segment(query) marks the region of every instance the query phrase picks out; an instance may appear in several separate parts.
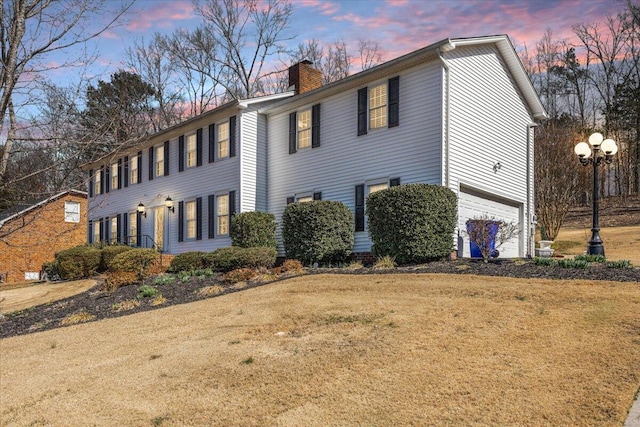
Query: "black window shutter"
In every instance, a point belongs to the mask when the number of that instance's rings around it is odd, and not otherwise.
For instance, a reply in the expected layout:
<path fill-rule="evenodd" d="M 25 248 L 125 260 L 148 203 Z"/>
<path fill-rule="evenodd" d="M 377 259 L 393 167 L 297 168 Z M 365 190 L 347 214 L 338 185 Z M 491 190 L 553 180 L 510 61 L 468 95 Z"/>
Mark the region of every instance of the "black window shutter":
<path fill-rule="evenodd" d="M 123 213 L 122 216 L 122 243 L 126 245 L 129 245 L 129 238 L 128 234 L 129 230 L 129 218 L 128 213 Z"/>
<path fill-rule="evenodd" d="M 209 159 L 209 163 L 210 163 L 214 162 L 215 158 L 215 124 L 210 124 L 208 128 L 208 136 L 209 154 L 208 152 Z"/>
<path fill-rule="evenodd" d="M 355 231 L 364 231 L 364 215 L 365 211 L 364 206 L 364 185 L 362 184 L 355 187 Z"/>
<path fill-rule="evenodd" d="M 318 200 L 322 200 L 322 193 L 320 192 L 314 192 L 313 195 L 313 199 L 314 201 Z"/>
<path fill-rule="evenodd" d="M 291 204 L 295 202 L 295 197 L 287 197 L 286 203 L 287 205 Z"/>
<path fill-rule="evenodd" d="M 138 247 L 142 246 L 142 215 L 139 211 L 136 214 L 136 246 L 139 246 Z"/>
<path fill-rule="evenodd" d="M 170 174 L 169 161 L 169 141 L 165 141 L 164 144 L 164 175 L 167 176 Z"/>
<path fill-rule="evenodd" d="M 89 244 L 93 243 L 93 221 L 88 221 L 88 231 L 87 229 L 88 238 L 87 240 Z"/>
<path fill-rule="evenodd" d="M 203 129 L 199 128 L 196 133 L 196 165 L 197 167 L 202 166 L 203 146 Z"/>
<path fill-rule="evenodd" d="M 236 117 L 235 115 L 229 118 L 229 157 L 235 157 L 236 155 Z"/>
<path fill-rule="evenodd" d="M 104 241 L 104 234 L 105 236 L 104 229 L 104 218 L 100 218 L 99 221 L 99 240 L 100 242 Z"/>
<path fill-rule="evenodd" d="M 294 113 L 290 113 L 289 120 L 289 154 L 292 154 L 296 152 L 296 142 L 297 120 L 297 116 L 296 112 L 292 112 Z"/>
<path fill-rule="evenodd" d="M 399 178 L 394 178 L 390 179 L 389 183 L 390 187 L 399 186 L 400 184 L 400 178 L 398 177 Z"/>
<path fill-rule="evenodd" d="M 105 172 L 105 185 L 104 185 L 106 194 L 107 193 L 109 193 L 111 188 L 110 174 L 111 166 L 109 165 L 107 165 L 104 170 Z"/>
<path fill-rule="evenodd" d="M 362 135 L 367 134 L 367 122 L 368 92 L 368 88 L 363 88 L 358 91 L 358 136 Z"/>
<path fill-rule="evenodd" d="M 137 174 L 138 174 L 137 178 L 137 182 L 140 183 L 142 180 L 142 151 L 139 151 L 137 157 L 138 155 L 137 162 Z"/>
<path fill-rule="evenodd" d="M 180 172 L 184 171 L 185 163 L 185 146 L 184 137 L 182 134 L 179 138 L 178 146 L 179 150 L 179 161 L 179 172 Z M 165 157 L 165 162 L 167 161 Z"/>
<path fill-rule="evenodd" d="M 184 241 L 184 203 L 185 202 L 181 201 L 178 204 L 178 239 L 179 243 Z"/>
<path fill-rule="evenodd" d="M 101 166 L 100 171 L 100 194 L 103 194 L 105 191 L 105 175 L 104 166 Z"/>
<path fill-rule="evenodd" d="M 236 211 L 235 195 L 236 191 L 230 191 L 229 194 L 229 217 L 231 222 L 231 217 L 235 215 Z"/>
<path fill-rule="evenodd" d="M 116 217 L 116 243 L 120 245 L 122 238 L 122 229 L 121 214 L 117 214 Z"/>
<path fill-rule="evenodd" d="M 208 198 L 208 238 L 215 238 L 215 195 L 209 195 Z"/>
<path fill-rule="evenodd" d="M 202 240 L 202 199 L 203 198 L 200 197 L 196 198 L 196 240 Z"/>
<path fill-rule="evenodd" d="M 399 126 L 399 76 L 397 76 L 388 80 L 388 128 Z"/>
<path fill-rule="evenodd" d="M 121 189 L 122 187 L 122 159 L 119 159 L 118 162 L 117 171 L 118 169 L 117 186 L 118 188 L 116 189 Z"/>
<path fill-rule="evenodd" d="M 105 239 L 103 239 L 109 243 L 113 243 L 111 241 L 111 221 L 109 217 L 106 217 L 105 219 L 104 217 Z"/>
<path fill-rule="evenodd" d="M 316 148 L 320 146 L 320 104 L 317 104 L 312 106 L 312 148 Z"/>
<path fill-rule="evenodd" d="M 154 176 L 154 147 L 150 147 L 149 150 L 149 163 L 148 161 L 149 169 L 149 173 L 148 175 L 149 181 L 153 180 Z"/>
<path fill-rule="evenodd" d="M 89 170 L 88 190 L 89 196 L 89 197 L 93 197 L 94 195 L 94 172 L 93 170 Z"/>
<path fill-rule="evenodd" d="M 124 182 L 124 187 L 127 188 L 129 184 L 129 158 L 130 157 L 126 156 L 124 158 L 124 174 L 123 179 L 124 177 L 123 184 Z"/>

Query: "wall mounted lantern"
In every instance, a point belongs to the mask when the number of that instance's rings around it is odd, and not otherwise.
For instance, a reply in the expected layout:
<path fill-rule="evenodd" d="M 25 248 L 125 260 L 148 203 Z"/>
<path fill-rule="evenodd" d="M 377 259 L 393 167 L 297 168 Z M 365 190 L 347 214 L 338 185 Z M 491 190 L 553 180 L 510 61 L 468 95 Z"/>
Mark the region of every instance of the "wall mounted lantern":
<path fill-rule="evenodd" d="M 173 202 L 173 201 L 170 196 L 167 196 L 166 200 L 165 198 L 165 206 L 167 207 L 168 211 L 173 212 L 171 213 L 175 212 L 175 208 Z"/>
<path fill-rule="evenodd" d="M 146 218 L 145 206 L 144 205 L 141 201 L 137 207 L 137 211 L 138 213 Z"/>

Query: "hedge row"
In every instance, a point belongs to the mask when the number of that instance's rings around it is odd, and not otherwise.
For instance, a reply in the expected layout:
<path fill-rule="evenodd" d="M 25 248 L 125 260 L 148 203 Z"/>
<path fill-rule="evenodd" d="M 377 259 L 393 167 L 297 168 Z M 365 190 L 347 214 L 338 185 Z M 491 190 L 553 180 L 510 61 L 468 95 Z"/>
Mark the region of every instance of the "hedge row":
<path fill-rule="evenodd" d="M 232 246 L 231 247 L 221 248 L 209 253 L 197 251 L 180 254 L 175 257 L 170 264 L 169 271 L 173 272 L 197 270 L 207 268 L 220 272 L 226 272 L 240 268 L 270 268 L 276 263 L 277 252 L 275 248 L 265 247 L 251 247 L 247 248 Z"/>

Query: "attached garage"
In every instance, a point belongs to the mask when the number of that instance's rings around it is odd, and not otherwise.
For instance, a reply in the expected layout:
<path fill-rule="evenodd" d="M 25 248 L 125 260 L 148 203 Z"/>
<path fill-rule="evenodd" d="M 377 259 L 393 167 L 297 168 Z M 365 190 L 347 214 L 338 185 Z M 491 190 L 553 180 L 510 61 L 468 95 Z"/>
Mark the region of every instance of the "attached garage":
<path fill-rule="evenodd" d="M 474 191 L 468 188 L 462 187 L 459 192 L 458 225 L 460 231 L 458 241 L 458 256 L 466 257 L 470 257 L 470 247 L 469 240 L 463 231 L 466 230 L 466 220 L 485 216 L 494 217 L 499 220 L 507 222 L 513 222 L 520 225 L 520 234 L 516 237 L 502 245 L 499 249 L 499 258 L 515 258 L 523 256 L 523 246 L 524 235 L 522 227 L 522 220 L 523 204 L 505 199 L 488 193 Z"/>

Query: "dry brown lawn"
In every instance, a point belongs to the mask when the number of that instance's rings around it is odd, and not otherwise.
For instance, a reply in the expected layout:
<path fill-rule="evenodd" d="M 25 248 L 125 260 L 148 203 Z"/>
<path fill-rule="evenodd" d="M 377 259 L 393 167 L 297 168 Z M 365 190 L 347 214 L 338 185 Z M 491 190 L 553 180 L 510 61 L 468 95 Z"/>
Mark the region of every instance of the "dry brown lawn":
<path fill-rule="evenodd" d="M 607 227 L 601 229 L 600 235 L 604 243 L 606 259 L 610 260 L 618 260 L 625 259 L 630 261 L 635 266 L 640 266 L 640 226 L 627 226 L 625 227 Z M 577 244 L 563 251 L 564 255 L 576 255 L 584 253 L 591 237 L 591 232 L 590 228 L 561 228 L 555 241 L 565 241 L 574 242 Z"/>
<path fill-rule="evenodd" d="M 44 425 L 157 426 L 336 426 L 441 425 L 622 426 L 640 383 L 640 284 L 582 281 L 551 281 L 452 275 L 389 275 L 322 275 L 304 276 L 216 298 L 123 317 L 0 340 L 0 423 L 4 426 Z"/>
<path fill-rule="evenodd" d="M 45 283 L 28 285 L 4 290 L 0 290 L 0 313 L 5 314 L 25 309 L 34 306 L 44 304 L 78 294 L 89 289 L 95 285 L 97 281 L 90 279 L 58 283 Z"/>

